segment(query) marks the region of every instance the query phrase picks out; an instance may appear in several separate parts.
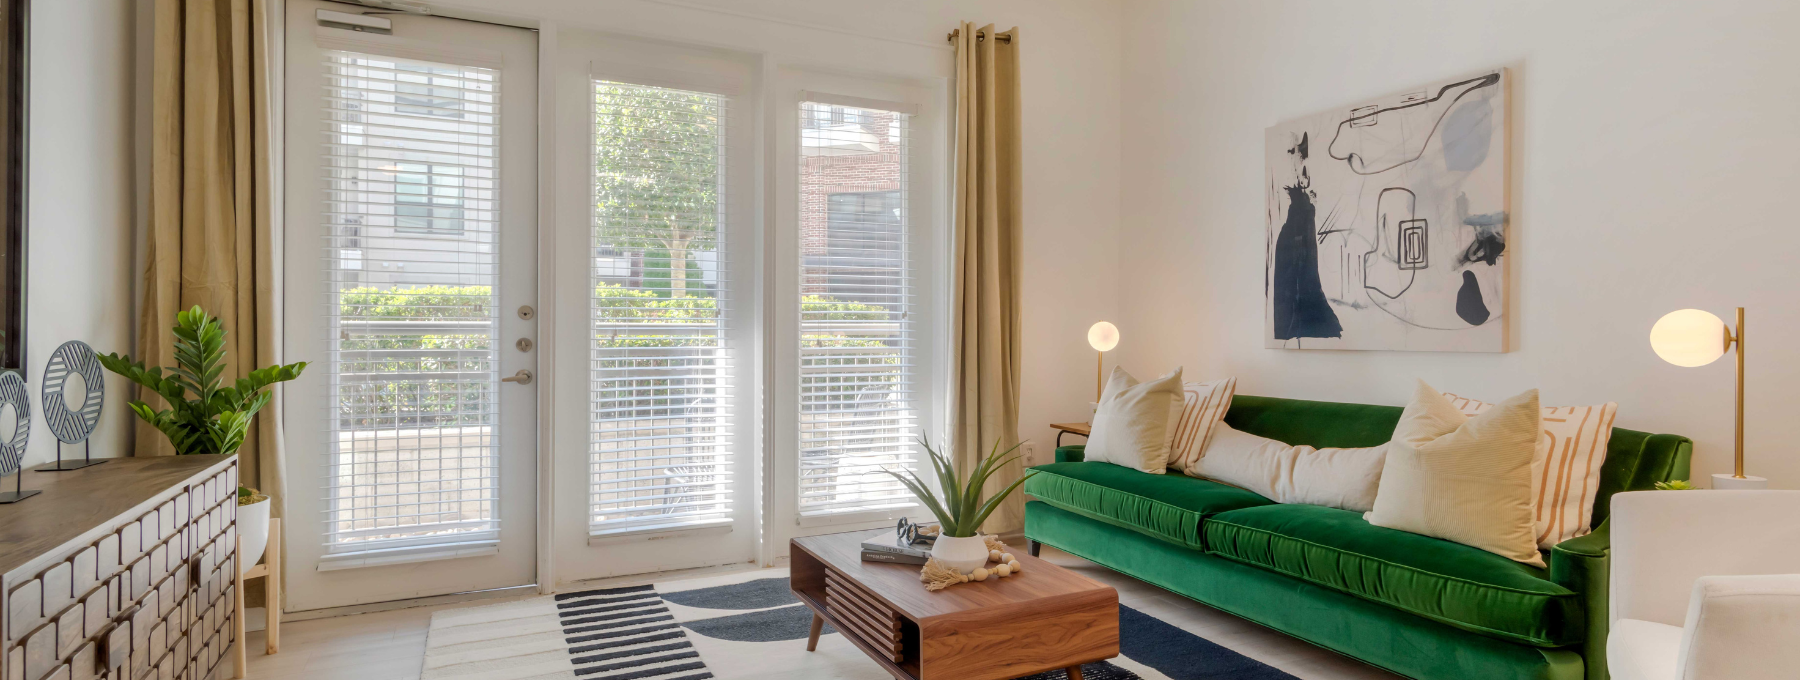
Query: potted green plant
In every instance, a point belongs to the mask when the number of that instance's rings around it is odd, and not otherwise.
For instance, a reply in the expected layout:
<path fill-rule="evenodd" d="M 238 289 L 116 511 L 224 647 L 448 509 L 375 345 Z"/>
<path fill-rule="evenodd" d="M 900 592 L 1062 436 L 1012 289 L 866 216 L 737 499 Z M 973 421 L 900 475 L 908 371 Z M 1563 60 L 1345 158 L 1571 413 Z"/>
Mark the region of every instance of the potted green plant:
<path fill-rule="evenodd" d="M 158 411 L 139 399 L 129 403 L 134 413 L 166 436 L 178 455 L 203 454 L 235 454 L 241 446 L 253 417 L 270 402 L 269 386 L 298 378 L 308 363 L 300 362 L 257 369 L 228 386 L 223 384 L 226 331 L 218 320 L 197 306 L 176 315 L 174 358 L 177 364 L 165 373 L 162 367 L 146 368 L 142 362 L 115 353 L 97 357 L 106 368 L 160 395 L 171 407 Z M 253 490 L 240 486 L 238 526 L 247 549 L 238 562 L 244 570 L 257 563 L 268 538 L 269 499 Z"/>
<path fill-rule="evenodd" d="M 998 439 L 989 455 L 981 460 L 966 477 L 960 475 L 951 461 L 932 447 L 927 440 L 921 438 L 920 442 L 933 466 L 942 494 L 940 499 L 921 478 L 910 470 L 884 471 L 904 484 L 940 521 L 940 534 L 933 544 L 932 557 L 958 573 L 968 573 L 987 564 L 989 550 L 979 528 L 1005 498 L 1018 489 L 1029 476 L 1029 472 L 997 494 L 984 499 L 981 491 L 992 473 L 1018 457 L 1012 455 L 1020 446 L 1016 445 L 1004 452 L 998 452 Z"/>

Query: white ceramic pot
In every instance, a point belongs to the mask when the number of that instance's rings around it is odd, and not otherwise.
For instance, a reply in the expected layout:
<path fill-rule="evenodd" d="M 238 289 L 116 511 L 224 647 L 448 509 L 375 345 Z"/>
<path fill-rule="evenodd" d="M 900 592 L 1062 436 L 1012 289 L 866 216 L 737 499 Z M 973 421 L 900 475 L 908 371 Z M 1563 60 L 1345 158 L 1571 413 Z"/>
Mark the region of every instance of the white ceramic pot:
<path fill-rule="evenodd" d="M 961 538 L 944 536 L 940 536 L 935 542 L 931 552 L 932 557 L 948 567 L 962 574 L 966 574 L 987 564 L 989 553 L 984 537 L 978 536 Z"/>
<path fill-rule="evenodd" d="M 271 500 L 267 498 L 259 502 L 238 507 L 237 526 L 243 551 L 239 557 L 240 572 L 246 571 L 259 562 L 267 546 L 269 531 Z"/>

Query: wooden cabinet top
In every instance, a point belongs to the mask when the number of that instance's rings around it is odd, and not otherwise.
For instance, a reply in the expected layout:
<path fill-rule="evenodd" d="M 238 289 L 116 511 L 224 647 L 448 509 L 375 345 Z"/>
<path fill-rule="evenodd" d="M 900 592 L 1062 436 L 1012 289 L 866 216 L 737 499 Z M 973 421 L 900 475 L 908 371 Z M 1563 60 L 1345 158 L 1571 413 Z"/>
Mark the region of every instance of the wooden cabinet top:
<path fill-rule="evenodd" d="M 24 488 L 42 490 L 41 494 L 17 503 L 0 506 L 0 577 L 18 568 L 155 498 L 177 484 L 236 457 L 217 455 L 179 456 L 107 459 L 105 464 L 66 472 L 40 472 L 23 469 Z M 0 479 L 10 491 L 15 482 L 10 476 Z"/>

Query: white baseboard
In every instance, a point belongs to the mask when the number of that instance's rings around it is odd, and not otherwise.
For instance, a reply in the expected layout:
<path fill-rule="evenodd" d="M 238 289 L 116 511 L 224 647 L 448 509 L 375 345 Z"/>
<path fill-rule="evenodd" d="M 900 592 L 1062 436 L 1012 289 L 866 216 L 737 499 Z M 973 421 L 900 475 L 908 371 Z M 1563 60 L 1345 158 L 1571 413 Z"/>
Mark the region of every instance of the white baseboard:
<path fill-rule="evenodd" d="M 284 613 L 282 617 L 283 623 L 397 610 L 410 608 L 484 600 L 532 597 L 539 595 L 538 587 L 534 585 L 518 586 L 437 596 L 344 606 Z M 247 613 L 246 623 L 257 621 L 260 616 L 254 618 Z"/>

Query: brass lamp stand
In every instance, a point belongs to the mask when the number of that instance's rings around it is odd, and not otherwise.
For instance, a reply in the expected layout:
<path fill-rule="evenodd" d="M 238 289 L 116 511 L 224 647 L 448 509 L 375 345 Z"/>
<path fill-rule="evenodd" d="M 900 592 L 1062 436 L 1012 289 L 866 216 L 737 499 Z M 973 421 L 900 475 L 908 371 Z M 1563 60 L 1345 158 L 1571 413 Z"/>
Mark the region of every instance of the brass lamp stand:
<path fill-rule="evenodd" d="M 1729 327 L 1715 315 L 1698 309 L 1679 310 L 1663 316 L 1651 330 L 1651 345 L 1658 355 L 1670 363 L 1685 367 L 1696 367 L 1708 364 L 1735 348 L 1736 382 L 1734 425 L 1734 473 L 1713 475 L 1712 488 L 1726 490 L 1762 489 L 1768 487 L 1766 478 L 1745 475 L 1744 452 L 1745 372 L 1745 307 L 1735 309 L 1735 324 Z"/>
<path fill-rule="evenodd" d="M 1714 474 L 1712 488 L 1723 490 L 1750 490 L 1767 488 L 1768 479 L 1761 477 L 1745 476 L 1744 449 L 1745 370 L 1745 308 L 1737 307 L 1735 311 L 1735 327 L 1725 329 L 1724 347 L 1728 349 L 1735 349 L 1736 382 L 1734 437 L 1734 471 L 1732 475 Z"/>

